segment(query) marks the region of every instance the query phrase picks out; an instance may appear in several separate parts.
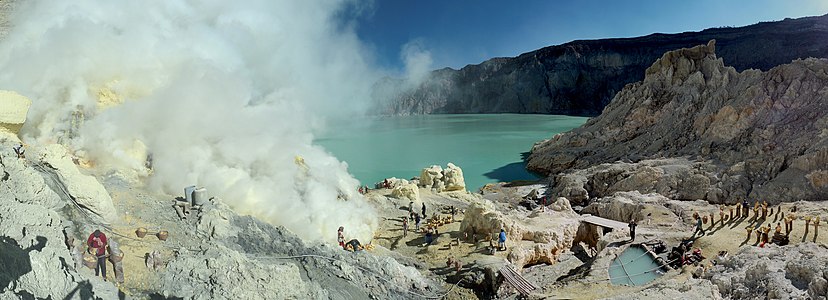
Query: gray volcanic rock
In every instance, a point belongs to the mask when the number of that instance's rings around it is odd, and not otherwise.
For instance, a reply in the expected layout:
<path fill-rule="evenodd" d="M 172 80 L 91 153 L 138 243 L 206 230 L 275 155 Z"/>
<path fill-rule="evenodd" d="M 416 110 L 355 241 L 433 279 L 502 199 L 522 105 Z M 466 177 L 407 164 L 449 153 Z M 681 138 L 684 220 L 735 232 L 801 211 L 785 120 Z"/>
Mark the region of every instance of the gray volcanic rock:
<path fill-rule="evenodd" d="M 296 236 L 281 227 L 276 227 L 249 216 L 239 216 L 216 199 L 212 199 L 199 214 L 197 231 L 205 240 L 194 247 L 179 249 L 162 273 L 160 292 L 163 296 L 190 299 L 234 299 L 238 298 L 265 299 L 400 299 L 437 296 L 442 290 L 438 283 L 424 276 L 415 268 L 402 265 L 393 258 L 377 255 L 364 251 L 354 253 L 324 244 L 308 245 Z"/>
<path fill-rule="evenodd" d="M 59 198 L 23 159 L 18 159 L 11 149 L 14 144 L 0 135 L 0 206 L 0 284 L 0 299 L 118 299 L 118 290 L 112 285 L 104 282 L 98 278 L 89 278 L 76 269 L 76 263 L 71 253 L 64 243 L 63 229 L 69 225 L 56 210 L 64 205 Z"/>
<path fill-rule="evenodd" d="M 294 264 L 280 263 L 263 263 L 249 259 L 243 254 L 226 248 L 220 245 L 211 245 L 204 250 L 192 253 L 188 252 L 179 252 L 178 257 L 168 264 L 161 285 L 162 294 L 168 297 L 173 296 L 188 299 L 264 299 L 268 298 L 289 299 L 309 298 L 308 288 L 301 279 L 299 270 Z"/>
<path fill-rule="evenodd" d="M 469 65 L 459 70 L 447 68 L 433 71 L 427 79 L 411 90 L 405 80 L 387 78 L 376 83 L 374 97 L 378 103 L 378 113 L 384 114 L 505 113 L 531 113 L 585 115 L 596 116 L 626 84 L 642 80 L 646 69 L 665 52 L 705 43 L 712 39 L 718 40 L 719 56 L 736 70 L 757 69 L 766 70 L 799 58 L 816 57 L 828 57 L 828 15 L 763 23 L 737 28 L 718 28 L 675 34 L 655 34 L 634 38 L 575 41 L 522 54 L 513 58 L 495 58 L 476 65 Z"/>
<path fill-rule="evenodd" d="M 658 193 L 672 199 L 685 200 L 707 199 L 714 202 L 720 198 L 722 193 L 719 180 L 716 175 L 716 167 L 709 163 L 695 162 L 682 158 L 660 159 L 645 160 L 635 163 L 620 162 L 601 164 L 587 168 L 559 174 L 552 177 L 553 188 L 550 194 L 569 198 L 574 204 L 583 205 L 591 198 L 606 197 L 622 191 L 637 191 L 643 193 Z M 727 177 L 729 183 L 741 179 L 737 174 Z"/>
<path fill-rule="evenodd" d="M 572 169 L 588 168 L 598 164 L 666 157 L 683 157 L 689 161 L 685 175 L 676 177 L 676 194 L 668 193 L 671 197 L 708 200 L 714 202 L 732 202 L 745 197 L 776 203 L 800 200 L 824 200 L 828 194 L 828 60 L 809 58 L 776 67 L 766 72 L 751 69 L 740 73 L 715 56 L 715 44 L 713 40 L 709 44 L 668 52 L 648 69 L 644 80 L 625 87 L 599 117 L 593 118 L 581 127 L 536 144 L 528 160 L 528 169 L 547 174 L 556 174 Z M 640 173 L 639 180 L 629 180 L 622 188 L 616 179 L 603 180 L 616 186 L 610 192 L 636 189 L 661 191 L 651 180 L 660 181 L 669 173 L 659 166 L 648 176 L 642 171 L 645 165 L 607 174 L 625 179 Z M 691 180 L 690 186 L 682 182 Z"/>
<path fill-rule="evenodd" d="M 730 299 L 826 299 L 828 295 L 828 251 L 824 246 L 811 243 L 802 243 L 794 245 L 781 247 L 771 244 L 764 248 L 745 246 L 722 264 L 716 266 L 704 276 L 719 288 L 718 289 L 723 296 Z"/>
<path fill-rule="evenodd" d="M 723 299 L 719 291 L 716 286 L 711 284 L 709 280 L 695 279 L 688 279 L 688 281 L 683 282 L 673 279 L 656 283 L 649 287 L 640 291 L 625 295 L 612 297 L 605 299 L 620 300 L 653 299 L 709 299 L 714 300 L 719 299 Z"/>

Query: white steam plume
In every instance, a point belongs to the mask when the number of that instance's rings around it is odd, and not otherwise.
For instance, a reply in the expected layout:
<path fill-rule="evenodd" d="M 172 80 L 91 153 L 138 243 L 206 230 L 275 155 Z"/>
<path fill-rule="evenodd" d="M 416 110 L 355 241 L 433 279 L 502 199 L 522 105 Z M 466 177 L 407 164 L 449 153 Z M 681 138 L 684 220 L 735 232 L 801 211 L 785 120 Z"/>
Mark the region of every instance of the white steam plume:
<path fill-rule="evenodd" d="M 14 90 L 34 100 L 23 137 L 31 142 L 51 142 L 67 137 L 81 112 L 85 121 L 70 140 L 62 139 L 104 168 L 142 170 L 144 156 L 135 154 L 145 146 L 153 155 L 154 173 L 147 178 L 149 186 L 179 196 L 185 186 L 195 183 L 206 187 L 240 212 L 252 214 L 287 228 L 308 240 L 334 240 L 337 227 L 343 224 L 350 236 L 369 240 L 377 224 L 375 212 L 355 190 L 359 183 L 346 172 L 346 165 L 312 143 L 313 133 L 327 117 L 360 111 L 378 75 L 366 61 L 361 43 L 351 30 L 336 28 L 334 17 L 345 4 L 340 1 L 222 1 L 26 1 L 19 6 L 12 19 L 14 27 L 0 45 L 0 89 Z M 297 154 L 305 159 L 306 167 L 294 161 Z M 337 200 L 342 193 L 351 200 Z"/>
<path fill-rule="evenodd" d="M 426 79 L 432 69 L 433 60 L 430 51 L 427 50 L 422 39 L 414 39 L 403 45 L 400 53 L 400 57 L 405 64 L 405 77 L 407 81 L 406 84 L 411 87 L 417 87 L 422 81 Z"/>

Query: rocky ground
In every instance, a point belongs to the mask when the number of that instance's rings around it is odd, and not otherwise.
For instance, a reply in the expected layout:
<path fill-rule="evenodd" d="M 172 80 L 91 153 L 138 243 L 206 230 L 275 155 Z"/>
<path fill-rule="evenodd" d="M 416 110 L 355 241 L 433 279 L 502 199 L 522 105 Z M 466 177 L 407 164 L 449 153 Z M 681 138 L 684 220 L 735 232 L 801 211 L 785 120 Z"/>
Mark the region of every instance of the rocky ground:
<path fill-rule="evenodd" d="M 218 198 L 193 211 L 186 220 L 180 220 L 172 206 L 177 197 L 149 192 L 123 174 L 99 174 L 93 183 L 107 190 L 117 217 L 105 229 L 123 252 L 124 281 L 119 283 L 111 270 L 106 283 L 77 261 L 78 252 L 65 246 L 63 231 L 79 240 L 95 228 L 102 228 L 105 218 L 79 209 L 72 204 L 84 194 L 68 187 L 87 171 L 76 165 L 77 175 L 50 177 L 37 166 L 70 168 L 48 158 L 62 152 L 56 148 L 30 146 L 27 159 L 18 159 L 11 150 L 1 152 L 4 180 L 0 182 L 4 212 L 0 212 L 4 269 L 17 272 L 1 272 L 2 299 L 56 296 L 63 298 L 182 298 L 189 299 L 245 297 L 252 298 L 323 298 L 338 299 L 443 297 L 449 299 L 518 297 L 516 290 L 502 280 L 499 270 L 504 267 L 514 268 L 538 288 L 530 298 L 618 299 L 665 298 L 760 298 L 769 296 L 819 299 L 825 292 L 824 263 L 828 236 L 814 234 L 813 223 L 805 233 L 805 217 L 828 218 L 828 209 L 823 203 L 802 201 L 769 206 L 774 212 L 763 220 L 752 217 L 720 220 L 720 206 L 703 201 L 681 201 L 653 193 L 619 191 L 589 201 L 589 206 L 572 208 L 566 198 L 555 199 L 542 208 L 541 202 L 523 196 L 553 191 L 544 184 L 490 184 L 476 194 L 463 190 L 437 192 L 434 188 L 417 186 L 416 193 L 400 193 L 396 187 L 370 190 L 367 196 L 382 218 L 370 250 L 352 253 L 331 245 L 305 243 L 284 229 L 233 213 Z M 602 234 L 585 229 L 579 214 L 588 214 L 619 221 L 640 220 L 636 242 L 659 239 L 671 246 L 692 236 L 693 214 L 714 215 L 715 223 L 705 223 L 706 235 L 696 238 L 695 245 L 709 257 L 723 249 L 732 255 L 727 263 L 711 266 L 700 279 L 691 277 L 694 267 L 671 271 L 644 286 L 617 286 L 608 282 L 607 268 L 615 256 L 631 244 L 626 228 Z M 774 225 L 795 208 L 796 213 L 790 246 L 758 248 L 755 238 L 746 239 L 746 226 Z M 407 216 L 410 202 L 418 213 L 425 202 L 428 215 L 448 219 L 453 205 L 457 210 L 454 219 L 439 225 L 435 243 L 426 246 L 423 233 L 412 230 L 402 235 L 401 217 Z M 507 251 L 488 252 L 489 240 L 502 228 L 508 233 Z M 146 266 L 146 254 L 158 251 L 162 263 L 156 267 Z M 146 227 L 151 233 L 142 239 L 135 236 L 135 228 Z M 162 230 L 169 232 L 169 239 L 163 241 L 150 234 Z M 450 258 L 460 261 L 460 268 L 445 263 Z M 4 149 L 10 149 L 9 135 L 3 142 Z M 75 174 L 64 170 L 54 174 Z"/>
<path fill-rule="evenodd" d="M 24 298 L 101 299 L 132 298 L 136 299 L 155 298 L 217 299 L 238 298 L 314 298 L 347 299 L 435 297 L 446 291 L 430 275 L 399 263 L 391 256 L 365 252 L 351 253 L 327 244 L 307 244 L 286 230 L 233 212 L 217 198 L 191 212 L 188 220 L 180 220 L 173 208 L 174 196 L 147 192 L 142 187 L 118 174 L 100 175 L 100 182 L 77 165 L 61 146 L 28 146 L 26 158 L 18 158 L 11 149 L 17 142 L 13 135 L 4 132 L 0 144 L 0 163 L 2 174 L 0 201 L 5 209 L 0 214 L 0 243 L 1 247 L 0 299 Z M 125 255 L 123 259 L 123 282 L 119 282 L 110 263 L 107 283 L 82 264 L 85 238 L 94 229 L 102 229 Z M 160 254 L 158 264 L 148 266 L 146 256 L 156 251 Z M 140 239 L 134 232 L 139 227 L 147 228 L 151 234 Z M 170 234 L 166 241 L 151 235 L 162 230 Z M 103 189 L 109 197 L 84 197 Z"/>
<path fill-rule="evenodd" d="M 541 288 L 531 298 L 591 299 L 606 298 L 620 299 L 665 298 L 699 299 L 730 299 L 761 298 L 765 295 L 793 295 L 817 299 L 822 287 L 820 276 L 807 277 L 825 267 L 815 267 L 805 275 L 799 275 L 804 283 L 794 281 L 755 291 L 752 296 L 732 292 L 721 283 L 711 279 L 726 276 L 728 284 L 753 287 L 743 273 L 751 267 L 743 263 L 733 267 L 712 266 L 710 258 L 720 251 L 727 251 L 735 258 L 762 251 L 784 251 L 815 266 L 827 257 L 828 253 L 813 249 L 824 249 L 828 243 L 828 236 L 815 234 L 813 224 L 805 231 L 805 217 L 828 217 L 828 210 L 823 203 L 805 201 L 769 207 L 775 212 L 764 219 L 751 217 L 730 219 L 728 206 L 723 207 L 727 220 L 721 223 L 720 206 L 703 201 L 687 201 L 673 200 L 656 193 L 620 192 L 594 200 L 589 206 L 580 209 L 581 214 L 590 214 L 624 222 L 634 218 L 640 221 L 636 241 L 630 242 L 628 230 L 617 230 L 590 240 L 577 221 L 578 214 L 552 202 L 543 212 L 538 204 L 532 210 L 524 207 L 526 201 L 521 197 L 534 189 L 544 189 L 542 184 L 515 186 L 499 184 L 486 186 L 480 194 L 457 193 L 447 194 L 421 189 L 420 196 L 428 207 L 446 207 L 452 205 L 465 209 L 455 222 L 438 227 L 441 234 L 434 245 L 424 247 L 423 234 L 411 232 L 402 237 L 400 218 L 407 214 L 408 199 L 389 197 L 389 190 L 372 191 L 371 196 L 386 217 L 377 236 L 377 243 L 406 257 L 411 265 L 430 270 L 450 283 L 465 279 L 449 293 L 448 298 L 463 299 L 474 296 L 482 298 L 512 298 L 518 296 L 517 292 L 502 280 L 497 270 L 505 265 L 515 267 L 529 280 Z M 683 240 L 692 239 L 708 258 L 702 265 L 708 269 L 703 278 L 693 278 L 690 274 L 697 269 L 691 266 L 669 272 L 646 285 L 633 287 L 612 285 L 608 280 L 607 268 L 614 257 L 633 243 L 660 239 L 671 247 Z M 486 253 L 487 243 L 479 237 L 474 243 L 465 238 L 465 230 L 476 224 L 491 224 L 479 231 L 495 234 L 501 226 L 509 230 L 540 231 L 552 227 L 554 232 L 567 232 L 560 226 L 572 226 L 570 236 L 562 235 L 561 241 L 549 240 L 536 241 L 519 236 L 509 235 L 509 250 L 491 255 Z M 790 234 L 792 245 L 781 247 L 772 244 L 760 249 L 754 234 L 747 240 L 745 227 L 774 226 L 795 208 L 797 219 Z M 716 221 L 703 224 L 707 234 L 693 237 L 693 213 L 709 216 L 712 212 Z M 561 246 L 560 252 L 541 251 L 543 259 L 525 260 L 527 251 L 533 251 L 540 245 L 548 247 Z M 460 259 L 464 264 L 459 272 L 444 264 L 449 257 Z M 452 244 L 455 237 L 462 237 L 459 245 Z"/>

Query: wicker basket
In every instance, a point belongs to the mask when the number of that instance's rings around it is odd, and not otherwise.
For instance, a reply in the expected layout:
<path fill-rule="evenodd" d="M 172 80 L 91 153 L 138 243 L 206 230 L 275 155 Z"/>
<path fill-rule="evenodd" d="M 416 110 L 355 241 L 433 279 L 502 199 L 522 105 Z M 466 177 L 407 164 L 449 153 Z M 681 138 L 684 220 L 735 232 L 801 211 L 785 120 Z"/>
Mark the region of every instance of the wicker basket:
<path fill-rule="evenodd" d="M 140 238 L 143 238 L 146 234 L 147 233 L 147 229 L 142 227 L 140 227 L 135 231 L 136 235 Z"/>
<path fill-rule="evenodd" d="M 83 257 L 83 264 L 87 267 L 94 270 L 97 264 L 97 260 L 95 256 L 93 255 L 88 254 L 84 254 Z"/>
<path fill-rule="evenodd" d="M 119 253 L 110 255 L 109 258 L 109 260 L 113 263 L 117 263 L 122 261 L 124 256 L 124 253 L 122 252 Z"/>

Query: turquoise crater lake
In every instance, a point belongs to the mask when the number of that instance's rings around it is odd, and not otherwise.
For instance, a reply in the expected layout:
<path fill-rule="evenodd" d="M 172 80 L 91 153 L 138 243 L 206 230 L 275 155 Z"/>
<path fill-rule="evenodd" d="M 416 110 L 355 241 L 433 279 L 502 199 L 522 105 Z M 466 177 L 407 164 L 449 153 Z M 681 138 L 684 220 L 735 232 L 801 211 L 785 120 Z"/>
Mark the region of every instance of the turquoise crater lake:
<path fill-rule="evenodd" d="M 558 133 L 570 130 L 583 124 L 588 118 L 553 115 L 496 114 L 467 114 L 463 115 L 433 115 L 378 117 L 329 123 L 328 130 L 318 135 L 315 143 L 323 147 L 339 159 L 348 163 L 350 173 L 367 186 L 389 177 L 408 178 L 418 176 L 422 168 L 436 164 L 443 166 L 450 162 L 462 167 L 468 190 L 475 191 L 487 183 L 506 181 L 538 179 L 536 175 L 529 173 L 525 168 L 522 155 L 528 153 L 535 142 L 549 138 Z"/>

